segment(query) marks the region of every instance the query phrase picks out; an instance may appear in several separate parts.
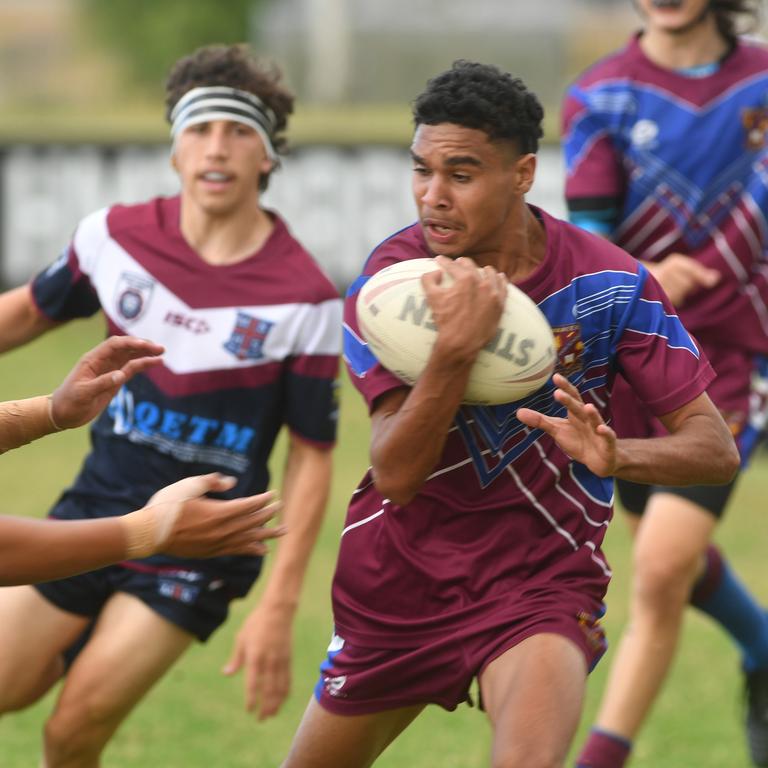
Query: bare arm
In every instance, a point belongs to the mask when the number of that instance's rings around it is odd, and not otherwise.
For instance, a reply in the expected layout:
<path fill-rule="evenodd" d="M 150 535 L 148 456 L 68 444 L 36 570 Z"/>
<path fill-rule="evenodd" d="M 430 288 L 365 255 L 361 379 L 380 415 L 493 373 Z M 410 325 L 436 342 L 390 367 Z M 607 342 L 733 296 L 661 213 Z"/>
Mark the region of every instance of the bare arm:
<path fill-rule="evenodd" d="M 438 271 L 424 275 L 423 283 L 438 331 L 437 339 L 425 369 L 411 390 L 397 390 L 383 395 L 376 404 L 372 418 L 371 460 L 374 481 L 378 491 L 399 505 L 410 501 L 429 475 L 441 455 L 451 424 L 465 392 L 470 372 L 478 353 L 497 329 L 507 291 L 507 277 L 490 268 L 479 270 L 472 260 L 462 258 L 454 262 L 438 257 L 438 262 L 452 277 L 452 282 L 443 281 Z"/>
<path fill-rule="evenodd" d="M 618 439 L 616 476 L 630 481 L 674 486 L 700 484 L 720 484 L 729 482 L 738 471 L 740 460 L 738 452 L 729 428 L 707 394 L 703 393 L 679 409 L 659 418 L 670 432 L 669 436 L 647 439 Z"/>
<path fill-rule="evenodd" d="M 153 497 L 145 508 L 121 517 L 92 520 L 34 520 L 0 516 L 0 585 L 30 583 L 66 577 L 133 557 L 143 557 L 160 552 L 187 557 L 209 557 L 234 554 L 263 555 L 266 551 L 265 540 L 284 534 L 283 527 L 264 528 L 265 524 L 279 508 L 272 493 L 226 501 L 203 498 L 204 493 L 232 488 L 233 479 L 214 474 L 188 478 L 165 488 Z"/>
<path fill-rule="evenodd" d="M 0 294 L 0 352 L 11 350 L 32 340 L 60 324 L 50 319 L 40 312 L 32 297 L 30 285 L 24 285 Z"/>
<path fill-rule="evenodd" d="M 50 397 L 38 397 L 0 403 L 0 453 L 20 446 L 60 429 L 80 426 L 96 416 L 108 403 L 122 384 L 138 372 L 159 363 L 163 348 L 151 342 L 131 337 L 113 337 L 103 342 L 82 357 L 62 383 Z"/>
<path fill-rule="evenodd" d="M 739 455 L 728 427 L 707 395 L 703 393 L 682 407 L 660 418 L 671 434 L 663 437 L 643 439 L 618 439 L 614 431 L 605 423 L 594 405 L 584 403 L 577 389 L 563 376 L 557 374 L 553 377 L 556 385 L 555 398 L 569 410 L 566 418 L 550 417 L 524 407 L 517 411 L 517 418 L 529 427 L 541 429 L 552 436 L 568 455 L 584 464 L 600 477 L 612 476 L 636 482 L 676 486 L 727 483 L 739 467 Z"/>
<path fill-rule="evenodd" d="M 318 448 L 292 435 L 286 465 L 283 492 L 284 510 L 283 521 L 288 532 L 281 542 L 272 560 L 271 570 L 264 593 L 257 607 L 250 613 L 237 636 L 232 654 L 224 669 L 225 674 L 233 674 L 245 665 L 246 709 L 256 712 L 260 721 L 277 713 L 289 691 L 293 618 L 296 611 L 305 574 L 324 514 L 330 487 L 332 455 L 330 451 Z"/>

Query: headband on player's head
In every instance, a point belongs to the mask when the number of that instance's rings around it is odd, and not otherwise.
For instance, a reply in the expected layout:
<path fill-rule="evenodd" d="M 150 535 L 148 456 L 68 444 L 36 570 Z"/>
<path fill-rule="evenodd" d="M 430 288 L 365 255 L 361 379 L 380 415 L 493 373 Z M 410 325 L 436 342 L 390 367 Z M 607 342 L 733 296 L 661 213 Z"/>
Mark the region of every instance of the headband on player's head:
<path fill-rule="evenodd" d="M 275 129 L 276 118 L 274 112 L 255 95 L 249 92 L 225 86 L 195 87 L 182 96 L 173 108 L 170 115 L 171 127 L 171 137 L 175 141 L 179 134 L 192 125 L 215 120 L 228 120 L 238 122 L 249 126 L 259 135 L 264 144 L 268 157 L 276 162 L 278 158 L 272 139 Z"/>

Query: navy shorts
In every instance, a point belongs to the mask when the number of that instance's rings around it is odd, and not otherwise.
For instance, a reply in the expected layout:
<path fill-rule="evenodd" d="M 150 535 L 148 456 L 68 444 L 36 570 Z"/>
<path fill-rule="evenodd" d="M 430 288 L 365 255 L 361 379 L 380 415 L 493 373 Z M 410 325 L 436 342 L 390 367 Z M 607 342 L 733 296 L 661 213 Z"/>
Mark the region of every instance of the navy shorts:
<path fill-rule="evenodd" d="M 149 607 L 175 625 L 204 641 L 225 621 L 231 600 L 245 596 L 257 577 L 261 566 L 261 558 L 228 557 L 205 560 L 155 556 L 146 559 L 129 561 L 72 577 L 38 584 L 36 588 L 48 601 L 63 610 L 83 616 L 96 618 L 107 600 L 117 592 L 124 592 L 140 599 Z M 63 496 L 51 513 L 56 519 L 86 519 L 103 515 L 104 510 L 126 512 L 132 508 L 68 493 Z"/>
<path fill-rule="evenodd" d="M 333 713 L 343 715 L 367 714 L 422 704 L 436 704 L 451 711 L 464 701 L 471 705 L 470 686 L 489 664 L 505 652 L 530 636 L 547 633 L 558 634 L 570 640 L 583 652 L 588 670 L 594 667 L 606 650 L 607 644 L 598 616 L 582 614 L 558 613 L 547 611 L 498 626 L 488 626 L 480 630 L 470 626 L 449 635 L 431 640 L 414 647 L 373 649 L 349 643 L 337 635 L 333 636 L 326 659 L 320 667 L 321 674 L 314 693 L 322 707 Z"/>
<path fill-rule="evenodd" d="M 230 601 L 247 593 L 255 577 L 220 578 L 214 574 L 184 565 L 159 565 L 143 560 L 128 562 L 60 580 L 36 584 L 36 589 L 51 603 L 65 611 L 96 619 L 107 600 L 117 592 L 124 592 L 138 598 L 154 611 L 203 642 L 226 620 Z"/>

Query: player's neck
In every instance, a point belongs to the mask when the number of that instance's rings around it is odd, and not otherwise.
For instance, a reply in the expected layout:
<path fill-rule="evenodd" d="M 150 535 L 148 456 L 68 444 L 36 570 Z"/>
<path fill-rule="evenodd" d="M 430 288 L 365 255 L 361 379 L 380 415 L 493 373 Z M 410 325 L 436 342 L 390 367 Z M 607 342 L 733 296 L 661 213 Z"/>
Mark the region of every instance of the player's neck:
<path fill-rule="evenodd" d="M 666 69 L 681 70 L 714 63 L 722 59 L 728 51 L 729 43 L 720 35 L 713 16 L 709 14 L 702 22 L 688 32 L 676 34 L 654 27 L 649 27 L 640 37 L 639 44 L 646 56 L 655 64 Z"/>
<path fill-rule="evenodd" d="M 274 227 L 273 219 L 257 204 L 253 207 L 240 207 L 236 211 L 223 214 L 210 213 L 182 197 L 180 217 L 180 229 L 185 239 L 205 262 L 215 265 L 224 265 L 237 263 L 250 257 L 261 248 L 269 237 Z"/>
<path fill-rule="evenodd" d="M 518 283 L 530 276 L 544 260 L 546 253 L 546 233 L 543 225 L 527 206 L 523 205 L 521 209 L 521 215 L 513 220 L 502 238 L 503 248 L 495 252 L 473 256 L 480 266 L 489 265 L 506 274 L 511 282 Z"/>

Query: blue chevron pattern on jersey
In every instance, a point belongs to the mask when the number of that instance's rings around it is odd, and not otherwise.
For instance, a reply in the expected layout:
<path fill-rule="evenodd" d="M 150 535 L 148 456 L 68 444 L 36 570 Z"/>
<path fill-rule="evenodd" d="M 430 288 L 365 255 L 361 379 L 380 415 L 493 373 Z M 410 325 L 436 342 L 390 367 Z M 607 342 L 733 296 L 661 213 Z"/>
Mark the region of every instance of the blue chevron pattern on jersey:
<path fill-rule="evenodd" d="M 668 315 L 660 301 L 649 301 L 640 295 L 648 272 L 641 266 L 638 272 L 607 270 L 580 276 L 539 303 L 540 308 L 553 328 L 579 323 L 583 345 L 581 369 L 568 377 L 584 396 L 605 391 L 608 384 L 608 373 L 613 367 L 617 346 L 624 334 L 631 332 L 663 338 L 668 346 L 687 350 L 698 359 L 699 351 L 676 315 Z M 545 433 L 531 431 L 514 416 L 518 408 L 527 407 L 553 417 L 564 417 L 567 411 L 553 398 L 554 386 L 551 379 L 541 389 L 516 402 L 494 406 L 463 406 L 454 420 L 475 467 L 482 487 L 486 487 Z M 360 336 L 347 326 L 344 335 L 345 356 L 356 376 L 362 377 L 377 364 L 377 359 Z M 591 492 L 597 499 L 606 500 L 607 486 L 595 478 Z M 347 294 L 353 296 L 366 281 L 359 278 Z"/>
<path fill-rule="evenodd" d="M 626 219 L 637 209 L 652 200 L 671 217 L 692 247 L 697 247 L 712 237 L 719 224 L 732 213 L 732 206 L 723 203 L 741 198 L 751 200 L 756 210 L 768 210 L 768 145 L 750 152 L 745 151 L 742 117 L 748 105 L 761 104 L 768 109 L 768 92 L 765 75 L 761 74 L 742 81 L 700 108 L 681 97 L 654 84 L 618 79 L 609 79 L 585 88 L 573 87 L 572 94 L 589 108 L 582 117 L 573 122 L 570 139 L 565 144 L 566 164 L 569 170 L 573 169 L 601 136 L 609 136 L 624 165 L 627 186 L 621 219 Z"/>

